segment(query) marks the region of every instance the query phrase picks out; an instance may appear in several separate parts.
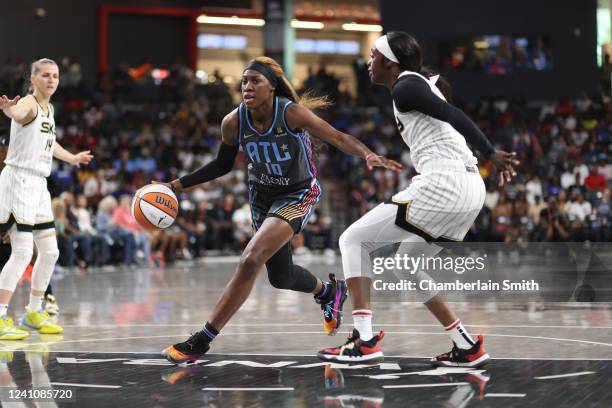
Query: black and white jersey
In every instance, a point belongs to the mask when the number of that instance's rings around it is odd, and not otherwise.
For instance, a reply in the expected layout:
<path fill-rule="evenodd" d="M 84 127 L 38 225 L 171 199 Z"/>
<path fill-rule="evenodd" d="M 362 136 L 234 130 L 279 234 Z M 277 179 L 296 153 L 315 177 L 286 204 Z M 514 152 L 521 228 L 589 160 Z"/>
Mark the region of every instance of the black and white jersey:
<path fill-rule="evenodd" d="M 433 159 L 444 159 L 460 161 L 467 165 L 475 165 L 478 161 L 468 146 L 465 137 L 446 120 L 445 112 L 440 107 L 445 105 L 451 107 L 435 84 L 436 77 L 429 79 L 415 72 L 403 71 L 393 87 L 393 104 L 395 117 L 398 128 L 404 141 L 409 148 L 412 162 L 419 173 L 426 162 Z"/>

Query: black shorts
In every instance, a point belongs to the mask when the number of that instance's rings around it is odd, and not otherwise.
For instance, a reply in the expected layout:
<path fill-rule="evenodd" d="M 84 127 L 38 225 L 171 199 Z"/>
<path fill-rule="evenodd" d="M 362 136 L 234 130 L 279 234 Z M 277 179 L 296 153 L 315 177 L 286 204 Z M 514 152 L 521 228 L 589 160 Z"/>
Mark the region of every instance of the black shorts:
<path fill-rule="evenodd" d="M 294 191 L 286 192 L 281 192 L 263 191 L 251 185 L 249 190 L 251 211 L 253 223 L 256 230 L 260 228 L 266 218 L 271 217 L 276 217 L 284 220 L 289 223 L 296 233 L 300 232 L 305 225 L 315 206 L 321 197 L 322 191 L 320 186 L 317 180 L 314 180 L 303 188 L 299 188 Z"/>

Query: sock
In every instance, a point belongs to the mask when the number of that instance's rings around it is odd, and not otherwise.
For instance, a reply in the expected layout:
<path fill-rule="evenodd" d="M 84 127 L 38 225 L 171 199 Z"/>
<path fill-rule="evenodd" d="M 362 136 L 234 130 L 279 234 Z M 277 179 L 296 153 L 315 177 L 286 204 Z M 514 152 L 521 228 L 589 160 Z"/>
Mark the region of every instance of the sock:
<path fill-rule="evenodd" d="M 330 295 L 332 290 L 332 286 L 331 282 L 327 282 L 323 281 L 322 284 L 322 288 L 319 292 L 319 293 L 315 295 L 318 299 L 324 299 Z"/>
<path fill-rule="evenodd" d="M 352 315 L 355 329 L 357 329 L 360 335 L 360 340 L 367 341 L 373 338 L 372 325 L 372 311 L 365 309 L 361 309 L 352 311 Z"/>
<path fill-rule="evenodd" d="M 28 307 L 30 311 L 38 311 L 42 309 L 43 296 L 36 296 L 32 294 L 30 294 L 30 298 L 29 302 Z"/>
<path fill-rule="evenodd" d="M 209 342 L 213 342 L 212 341 L 219 333 L 208 321 L 202 329 L 201 332 L 205 337 L 207 337 Z"/>
<path fill-rule="evenodd" d="M 0 318 L 6 318 L 7 316 L 8 308 L 8 304 L 0 304 Z"/>
<path fill-rule="evenodd" d="M 460 319 L 458 319 L 450 325 L 444 328 L 450 335 L 452 341 L 456 344 L 458 348 L 463 349 L 469 349 L 473 347 L 476 342 L 473 339 L 468 332 L 464 327 Z"/>

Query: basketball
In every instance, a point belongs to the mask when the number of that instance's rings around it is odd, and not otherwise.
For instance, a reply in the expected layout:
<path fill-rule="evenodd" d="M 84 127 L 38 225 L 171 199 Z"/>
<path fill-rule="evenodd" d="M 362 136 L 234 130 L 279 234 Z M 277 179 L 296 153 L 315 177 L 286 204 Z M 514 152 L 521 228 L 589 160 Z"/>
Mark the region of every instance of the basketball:
<path fill-rule="evenodd" d="M 132 201 L 132 214 L 134 218 L 140 226 L 149 231 L 156 231 L 170 227 L 174 222 L 178 213 L 178 201 L 176 196 L 172 190 L 166 186 L 161 184 L 150 184 L 143 187 L 136 192 Z"/>

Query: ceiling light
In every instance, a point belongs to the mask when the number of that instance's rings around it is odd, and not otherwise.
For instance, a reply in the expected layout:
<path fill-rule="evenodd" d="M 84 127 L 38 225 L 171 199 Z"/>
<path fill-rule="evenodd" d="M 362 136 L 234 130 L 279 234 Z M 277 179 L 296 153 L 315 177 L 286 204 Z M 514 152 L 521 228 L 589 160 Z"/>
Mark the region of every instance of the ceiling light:
<path fill-rule="evenodd" d="M 382 32 L 383 29 L 381 25 L 371 24 L 346 23 L 342 25 L 342 29 L 348 31 L 356 31 L 377 32 Z"/>
<path fill-rule="evenodd" d="M 215 24 L 228 25 L 251 26 L 258 26 L 260 27 L 265 25 L 265 20 L 261 19 L 251 18 L 241 18 L 236 16 L 228 17 L 223 17 L 209 16 L 204 14 L 197 17 L 197 22 L 203 24 Z"/>
<path fill-rule="evenodd" d="M 300 20 L 293 19 L 291 22 L 291 27 L 298 29 L 323 29 L 325 25 L 321 22 L 311 21 L 298 21 Z"/>

